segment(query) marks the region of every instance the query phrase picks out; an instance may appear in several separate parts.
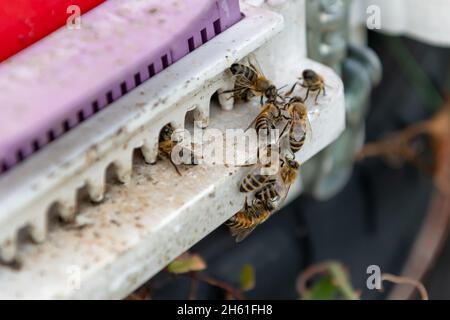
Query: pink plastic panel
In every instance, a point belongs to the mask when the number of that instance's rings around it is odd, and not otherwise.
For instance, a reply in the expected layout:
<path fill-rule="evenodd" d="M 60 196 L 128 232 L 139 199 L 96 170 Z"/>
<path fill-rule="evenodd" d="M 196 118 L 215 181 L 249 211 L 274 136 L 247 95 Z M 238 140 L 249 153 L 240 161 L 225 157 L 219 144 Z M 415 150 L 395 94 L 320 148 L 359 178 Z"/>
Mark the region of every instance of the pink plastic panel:
<path fill-rule="evenodd" d="M 0 173 L 10 168 L 123 95 L 237 22 L 241 17 L 238 0 L 110 0 L 82 16 L 81 30 L 61 29 L 28 48 L 0 65 Z"/>

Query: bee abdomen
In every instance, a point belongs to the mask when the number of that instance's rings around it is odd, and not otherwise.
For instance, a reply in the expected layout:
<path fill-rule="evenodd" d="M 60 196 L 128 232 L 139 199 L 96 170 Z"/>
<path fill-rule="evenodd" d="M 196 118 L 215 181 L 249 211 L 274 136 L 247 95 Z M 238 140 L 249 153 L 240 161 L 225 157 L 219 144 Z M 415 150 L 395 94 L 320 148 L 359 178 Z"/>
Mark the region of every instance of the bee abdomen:
<path fill-rule="evenodd" d="M 290 137 L 289 141 L 291 149 L 294 153 L 298 152 L 302 148 L 305 143 L 306 139 L 306 135 L 304 135 L 298 140 L 296 140 L 292 137 Z"/>
<path fill-rule="evenodd" d="M 170 140 L 166 141 L 164 141 L 160 142 L 158 148 L 160 156 L 161 155 L 167 157 L 169 157 L 174 146 L 174 143 Z"/>
<path fill-rule="evenodd" d="M 270 120 L 269 120 L 267 115 L 265 114 L 263 114 L 259 116 L 258 117 L 255 124 L 255 126 L 256 132 L 260 132 L 262 130 L 266 130 L 266 132 L 268 132 L 270 125 Z"/>
<path fill-rule="evenodd" d="M 255 197 L 263 202 L 270 202 L 275 200 L 279 198 L 278 192 L 276 190 L 274 186 L 274 184 L 270 184 L 265 187 L 257 192 L 255 195 Z"/>
<path fill-rule="evenodd" d="M 247 66 L 241 64 L 235 63 L 230 68 L 231 71 L 233 75 L 237 75 L 241 76 L 245 78 L 251 82 L 255 82 L 257 78 L 257 74 L 250 68 Z"/>
<path fill-rule="evenodd" d="M 235 93 L 235 97 L 234 97 L 236 101 L 240 101 L 249 102 L 254 96 L 253 92 L 251 89 L 247 88 L 245 89 L 243 89 L 242 92 L 238 93 Z M 236 88 L 240 88 L 242 87 L 236 86 Z"/>
<path fill-rule="evenodd" d="M 240 192 L 251 192 L 264 186 L 265 183 L 269 180 L 269 176 L 261 175 L 254 175 L 250 174 L 245 177 L 241 183 L 240 188 Z"/>
<path fill-rule="evenodd" d="M 237 230 L 242 229 L 246 229 L 251 227 L 254 225 L 254 221 L 247 215 L 243 212 L 238 212 L 226 222 L 226 225 L 231 228 Z"/>

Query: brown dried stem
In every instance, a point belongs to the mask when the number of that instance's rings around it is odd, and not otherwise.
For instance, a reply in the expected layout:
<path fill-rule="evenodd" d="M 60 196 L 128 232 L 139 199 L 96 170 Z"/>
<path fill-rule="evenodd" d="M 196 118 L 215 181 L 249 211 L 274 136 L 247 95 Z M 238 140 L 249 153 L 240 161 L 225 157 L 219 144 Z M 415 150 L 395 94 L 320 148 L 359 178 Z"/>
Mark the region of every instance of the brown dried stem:
<path fill-rule="evenodd" d="M 243 294 L 242 294 L 241 290 L 235 288 L 229 284 L 223 281 L 207 276 L 203 275 L 199 273 L 190 273 L 189 276 L 193 279 L 197 279 L 195 280 L 201 281 L 215 287 L 217 287 L 225 291 L 228 295 L 237 300 L 243 300 L 244 298 Z"/>
<path fill-rule="evenodd" d="M 398 276 L 391 274 L 387 273 L 383 273 L 381 276 L 382 281 L 387 281 L 392 282 L 396 284 L 405 284 L 414 286 L 418 291 L 420 295 L 422 300 L 429 300 L 429 296 L 427 291 L 424 285 L 419 281 L 411 278 Z"/>
<path fill-rule="evenodd" d="M 356 160 L 359 161 L 365 158 L 378 156 L 387 160 L 392 164 L 401 164 L 405 162 L 409 162 L 421 170 L 431 174 L 434 182 L 437 189 L 444 194 L 450 194 L 450 170 L 448 164 L 450 161 L 450 155 L 446 145 L 450 137 L 450 98 L 449 102 L 431 119 L 414 124 L 401 131 L 393 133 L 377 142 L 368 144 L 357 154 Z M 433 162 L 432 166 L 427 165 L 421 158 L 413 141 L 421 135 L 425 135 L 430 138 L 431 144 L 431 151 L 433 155 Z"/>

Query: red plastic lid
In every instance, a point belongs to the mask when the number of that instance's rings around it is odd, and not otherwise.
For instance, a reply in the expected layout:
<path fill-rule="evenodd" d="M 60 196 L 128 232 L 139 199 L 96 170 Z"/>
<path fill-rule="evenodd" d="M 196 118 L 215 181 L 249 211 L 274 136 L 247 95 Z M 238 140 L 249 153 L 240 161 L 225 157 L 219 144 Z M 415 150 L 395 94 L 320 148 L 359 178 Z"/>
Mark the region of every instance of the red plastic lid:
<path fill-rule="evenodd" d="M 0 37 L 1 41 L 0 50 L 0 62 L 6 59 L 56 30 L 66 24 L 68 19 L 74 14 L 74 10 L 67 13 L 69 6 L 75 5 L 79 7 L 81 14 L 86 12 L 105 1 L 106 0 L 0 0 Z"/>

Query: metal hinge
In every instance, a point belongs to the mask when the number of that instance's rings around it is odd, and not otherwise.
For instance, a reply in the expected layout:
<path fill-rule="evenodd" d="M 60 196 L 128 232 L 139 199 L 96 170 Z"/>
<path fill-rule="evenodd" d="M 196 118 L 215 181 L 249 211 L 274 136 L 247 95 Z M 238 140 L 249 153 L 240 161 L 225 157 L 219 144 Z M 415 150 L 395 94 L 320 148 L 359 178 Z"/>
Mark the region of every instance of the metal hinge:
<path fill-rule="evenodd" d="M 342 76 L 345 88 L 346 108 L 346 129 L 339 139 L 326 148 L 305 165 L 304 175 L 305 191 L 318 199 L 327 199 L 333 196 L 343 188 L 351 175 L 355 153 L 363 144 L 365 133 L 364 119 L 369 103 L 370 94 L 373 88 L 381 79 L 382 66 L 376 54 L 369 48 L 365 46 L 356 46 L 350 43 L 349 34 L 349 14 L 352 0 L 308 0 L 306 3 L 308 51 L 309 57 L 331 67 Z"/>

